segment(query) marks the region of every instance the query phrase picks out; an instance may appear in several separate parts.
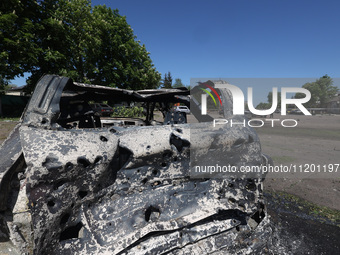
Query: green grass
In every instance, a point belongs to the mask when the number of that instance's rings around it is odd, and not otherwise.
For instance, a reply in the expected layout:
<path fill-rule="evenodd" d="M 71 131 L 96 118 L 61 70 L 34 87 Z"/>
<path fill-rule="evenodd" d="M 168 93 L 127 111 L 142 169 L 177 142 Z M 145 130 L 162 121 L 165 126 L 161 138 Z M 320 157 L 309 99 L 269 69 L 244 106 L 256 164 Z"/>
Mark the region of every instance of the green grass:
<path fill-rule="evenodd" d="M 20 117 L 10 118 L 5 117 L 5 118 L 0 117 L 0 121 L 19 121 L 20 119 Z"/>
<path fill-rule="evenodd" d="M 312 203 L 299 197 L 285 192 L 279 191 L 266 191 L 265 193 L 269 194 L 275 202 L 284 207 L 292 211 L 293 213 L 304 214 L 321 222 L 330 223 L 339 227 L 340 227 L 340 211 L 330 208 Z"/>
<path fill-rule="evenodd" d="M 296 158 L 289 156 L 273 156 L 272 159 L 275 165 L 276 164 L 282 164 L 294 162 L 296 159 Z"/>

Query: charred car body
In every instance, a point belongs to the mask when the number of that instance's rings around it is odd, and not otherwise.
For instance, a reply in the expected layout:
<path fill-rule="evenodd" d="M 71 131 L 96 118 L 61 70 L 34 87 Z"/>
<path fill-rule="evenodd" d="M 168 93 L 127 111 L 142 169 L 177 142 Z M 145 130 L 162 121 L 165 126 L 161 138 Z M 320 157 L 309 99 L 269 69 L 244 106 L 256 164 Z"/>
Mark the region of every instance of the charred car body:
<path fill-rule="evenodd" d="M 259 140 L 255 132 L 250 127 L 220 127 L 218 133 L 209 132 L 211 117 L 200 115 L 199 106 L 190 108 L 191 112 L 201 123 L 192 124 L 187 122 L 185 115 L 171 111 L 171 103 L 181 103 L 190 107 L 190 92 L 185 89 L 171 89 L 134 91 L 77 83 L 66 77 L 47 75 L 40 80 L 20 123 L 1 147 L 0 192 L 0 243 L 7 244 L 13 252 L 32 254 L 218 254 L 239 252 L 243 253 L 261 251 L 266 245 L 266 239 L 270 233 L 263 200 L 262 189 L 263 175 L 256 178 L 192 178 L 190 171 L 190 150 L 198 147 L 201 151 L 218 150 L 234 165 L 255 164 L 265 164 L 267 159 L 262 155 Z M 94 113 L 88 105 L 92 101 L 109 100 L 132 101 L 142 103 L 146 110 L 145 119 L 112 118 L 110 123 Z M 225 108 L 224 117 L 230 118 L 232 103 L 228 90 L 221 90 Z M 156 120 L 155 109 L 162 113 L 164 121 Z M 200 139 L 190 137 L 191 132 L 200 132 Z"/>

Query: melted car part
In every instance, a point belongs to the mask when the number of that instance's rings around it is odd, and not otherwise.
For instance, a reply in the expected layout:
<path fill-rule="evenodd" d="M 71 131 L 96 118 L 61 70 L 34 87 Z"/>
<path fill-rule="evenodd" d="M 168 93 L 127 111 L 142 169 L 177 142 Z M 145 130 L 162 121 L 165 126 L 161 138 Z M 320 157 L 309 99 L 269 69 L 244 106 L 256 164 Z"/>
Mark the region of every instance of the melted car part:
<path fill-rule="evenodd" d="M 250 127 L 239 127 L 232 129 L 223 126 L 218 134 L 210 132 L 210 123 L 188 124 L 176 117 L 171 120 L 171 103 L 178 102 L 190 106 L 189 90 L 181 89 L 133 91 L 76 83 L 69 78 L 47 75 L 40 80 L 24 115 L 20 130 L 20 145 L 17 150 L 22 151 L 25 164 L 25 194 L 31 221 L 33 242 L 25 238 L 15 244 L 21 252 L 37 254 L 148 254 L 235 253 L 249 249 L 254 253 L 261 250 L 270 231 L 263 200 L 262 175 L 257 178 L 192 178 L 190 171 L 190 148 L 216 148 L 217 138 L 230 157 L 230 163 L 235 165 L 248 163 L 260 165 L 264 160 L 256 133 Z M 90 100 L 123 100 L 143 103 L 146 110 L 143 125 L 103 125 L 104 121 L 88 108 Z M 190 129 L 196 129 L 205 134 L 204 139 L 190 139 Z M 158 121 L 153 118 L 156 105 L 168 121 Z M 226 102 L 231 98 L 227 91 L 222 91 Z M 3 225 L 11 220 L 4 217 Z M 196 117 L 197 109 L 190 109 Z M 7 232 L 8 239 L 14 238 Z M 10 207 L 2 207 L 8 211 Z"/>

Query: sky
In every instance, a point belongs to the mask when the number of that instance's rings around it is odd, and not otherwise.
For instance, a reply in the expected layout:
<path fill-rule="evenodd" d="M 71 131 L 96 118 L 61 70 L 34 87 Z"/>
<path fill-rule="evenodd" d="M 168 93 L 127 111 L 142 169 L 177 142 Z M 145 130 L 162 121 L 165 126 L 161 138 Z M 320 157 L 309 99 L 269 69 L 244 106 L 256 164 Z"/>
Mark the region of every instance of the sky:
<path fill-rule="evenodd" d="M 306 81 L 312 81 L 326 74 L 333 78 L 340 77 L 340 0 L 327 0 L 323 1 L 309 0 L 215 0 L 208 1 L 193 0 L 92 0 L 92 5 L 104 5 L 119 10 L 120 15 L 126 16 L 128 22 L 141 44 L 145 44 L 156 69 L 161 73 L 163 78 L 165 73 L 170 72 L 174 80 L 179 77 L 185 85 L 190 85 L 190 79 L 196 78 L 207 77 L 214 79 L 251 78 L 313 78 L 304 80 L 295 86 L 301 87 Z M 255 82 L 259 97 L 253 101 L 266 101 L 266 97 L 272 86 L 267 85 L 262 86 Z M 335 79 L 334 85 L 340 87 L 340 79 Z M 282 86 L 273 83 L 273 86 Z"/>

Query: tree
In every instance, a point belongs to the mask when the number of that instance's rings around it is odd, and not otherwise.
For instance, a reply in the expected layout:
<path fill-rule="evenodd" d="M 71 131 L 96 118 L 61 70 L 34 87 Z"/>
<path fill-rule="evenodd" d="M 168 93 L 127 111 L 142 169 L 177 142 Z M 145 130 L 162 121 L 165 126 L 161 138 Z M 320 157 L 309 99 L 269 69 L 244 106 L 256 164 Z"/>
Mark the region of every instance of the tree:
<path fill-rule="evenodd" d="M 39 12 L 40 8 L 35 0 L 8 0 L 4 1 L 1 1 L 0 6 L 0 75 L 3 79 L 13 79 L 17 76 L 23 76 L 24 73 L 31 71 L 32 67 L 37 63 L 37 57 L 41 49 L 37 42 L 39 41 L 35 36 L 40 28 L 39 19 Z"/>
<path fill-rule="evenodd" d="M 33 0 L 9 0 L 13 5 L 5 4 L 1 5 L 8 15 L 7 19 L 0 19 L 1 25 L 7 23 L 19 28 L 18 32 L 13 29 L 4 26 L 4 32 L 0 35 L 5 43 L 1 44 L 0 67 L 10 64 L 15 68 L 0 69 L 0 75 L 10 79 L 29 71 L 32 75 L 28 79 L 28 85 L 36 84 L 37 80 L 45 73 L 50 73 L 67 76 L 79 82 L 88 82 L 103 85 L 129 89 L 157 88 L 161 77 L 153 65 L 145 46 L 140 44 L 136 39 L 131 28 L 127 23 L 125 17 L 119 15 L 118 10 L 113 10 L 104 5 L 92 7 L 90 0 L 46 0 L 37 2 Z M 21 48 L 28 56 L 13 53 L 12 44 L 17 49 Z M 33 12 L 20 11 L 20 16 L 13 18 L 13 14 L 18 10 L 23 10 L 24 6 Z M 16 44 L 22 33 L 25 33 L 24 43 Z M 12 43 L 7 43 L 8 39 Z"/>
<path fill-rule="evenodd" d="M 263 102 L 259 103 L 256 107 L 256 109 L 260 110 L 265 109 L 270 109 L 271 108 L 271 104 L 267 103 L 264 103 Z"/>
<path fill-rule="evenodd" d="M 176 88 L 185 87 L 185 86 L 182 82 L 180 78 L 176 78 L 175 81 L 174 86 L 173 84 L 173 88 Z"/>
<path fill-rule="evenodd" d="M 307 83 L 302 86 L 304 88 L 308 90 L 311 94 L 311 98 L 308 102 L 304 104 L 304 106 L 309 108 L 318 107 L 326 107 L 326 103 L 330 98 L 334 97 L 338 90 L 338 88 L 334 86 L 331 85 L 333 85 L 333 81 L 328 75 L 324 75 L 324 76 L 318 79 L 314 82 Z M 306 94 L 300 93 L 296 93 L 295 98 L 304 98 Z"/>
<path fill-rule="evenodd" d="M 172 77 L 170 72 L 166 73 L 168 74 L 164 74 L 164 78 L 161 84 L 162 86 L 162 88 L 172 88 Z"/>
<path fill-rule="evenodd" d="M 265 103 L 261 102 L 254 108 L 261 110 L 270 109 L 272 107 L 273 95 L 272 91 L 270 92 L 269 92 L 267 96 L 268 102 L 269 103 Z M 281 106 L 281 92 L 278 92 L 277 95 L 278 99 L 277 97 L 277 108 L 280 108 Z"/>
<path fill-rule="evenodd" d="M 0 76 L 0 95 L 4 95 L 6 91 L 10 88 L 8 80 Z"/>
<path fill-rule="evenodd" d="M 308 108 L 313 108 L 320 107 L 320 105 L 319 94 L 321 93 L 320 89 L 316 83 L 314 82 L 310 82 L 312 83 L 307 83 L 302 86 L 304 88 L 308 90 L 311 94 L 311 98 L 308 102 L 303 105 Z M 304 98 L 307 96 L 303 93 L 296 93 L 294 97 L 295 98 Z"/>
<path fill-rule="evenodd" d="M 147 51 L 145 45 L 140 45 L 133 33 L 133 31 L 126 21 L 126 18 L 119 15 L 118 10 L 112 10 L 104 6 L 96 6 L 93 11 L 94 21 L 94 32 L 95 38 L 101 39 L 93 42 L 94 46 L 92 51 L 87 54 L 92 59 L 88 63 L 93 66 L 89 68 L 95 71 L 88 74 L 88 78 L 96 83 L 123 88 L 134 89 L 153 88 L 157 88 L 161 77 L 154 67 Z"/>
<path fill-rule="evenodd" d="M 270 92 L 269 92 L 267 97 L 268 99 L 268 106 L 269 104 L 268 110 L 271 107 L 272 103 L 273 95 L 272 91 Z M 281 92 L 278 92 L 277 95 L 277 108 L 281 108 Z"/>

